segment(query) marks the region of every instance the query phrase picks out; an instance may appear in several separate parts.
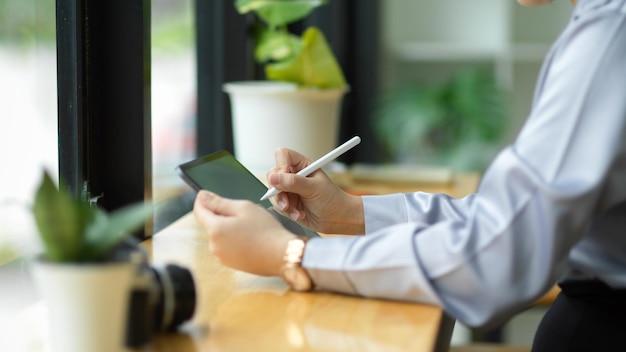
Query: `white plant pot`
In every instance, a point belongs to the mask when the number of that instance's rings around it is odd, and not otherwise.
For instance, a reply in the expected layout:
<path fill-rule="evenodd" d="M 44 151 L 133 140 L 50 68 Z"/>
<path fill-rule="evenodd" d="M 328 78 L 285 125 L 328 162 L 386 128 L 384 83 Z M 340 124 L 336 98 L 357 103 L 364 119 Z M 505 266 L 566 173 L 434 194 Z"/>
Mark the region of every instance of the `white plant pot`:
<path fill-rule="evenodd" d="M 51 352 L 112 352 L 125 351 L 125 335 L 133 267 L 128 262 L 100 263 L 96 264 L 54 263 L 38 260 L 33 263 L 33 275 L 35 284 L 41 295 L 47 309 Z"/>
<path fill-rule="evenodd" d="M 348 88 L 318 90 L 300 89 L 295 84 L 271 81 L 243 81 L 224 84 L 224 91 L 229 94 L 231 104 L 234 147 L 235 156 L 241 163 L 257 175 L 263 175 L 275 165 L 274 153 L 277 148 L 284 147 L 295 150 L 314 160 L 322 156 L 337 146 L 342 99 Z"/>

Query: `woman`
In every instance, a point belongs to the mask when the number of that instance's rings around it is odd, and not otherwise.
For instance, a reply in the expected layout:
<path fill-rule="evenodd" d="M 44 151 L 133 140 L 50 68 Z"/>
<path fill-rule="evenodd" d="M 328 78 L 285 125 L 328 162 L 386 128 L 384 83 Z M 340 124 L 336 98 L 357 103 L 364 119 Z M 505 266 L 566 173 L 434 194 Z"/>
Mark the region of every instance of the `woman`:
<path fill-rule="evenodd" d="M 197 218 L 210 235 L 211 249 L 226 266 L 262 275 L 280 275 L 297 290 L 320 289 L 365 296 L 436 304 L 467 326 L 486 327 L 497 325 L 525 308 L 558 281 L 563 290 L 541 324 L 533 345 L 535 351 L 626 350 L 626 241 L 626 0 L 580 0 L 574 9 L 571 20 L 550 51 L 538 78 L 531 114 L 514 143 L 503 149 L 487 170 L 476 193 L 459 200 L 439 194 L 416 193 L 357 197 L 342 192 L 321 170 L 306 178 L 294 174 L 312 162 L 296 152 L 284 149 L 276 152 L 277 167 L 267 174 L 270 185 L 284 192 L 272 199 L 275 208 L 311 229 L 326 233 L 367 234 L 363 236 L 305 240 L 297 240 L 262 209 L 248 202 L 228 200 L 205 191 L 199 193 L 193 210 Z M 519 0 L 522 5 L 538 5 L 549 1 Z"/>

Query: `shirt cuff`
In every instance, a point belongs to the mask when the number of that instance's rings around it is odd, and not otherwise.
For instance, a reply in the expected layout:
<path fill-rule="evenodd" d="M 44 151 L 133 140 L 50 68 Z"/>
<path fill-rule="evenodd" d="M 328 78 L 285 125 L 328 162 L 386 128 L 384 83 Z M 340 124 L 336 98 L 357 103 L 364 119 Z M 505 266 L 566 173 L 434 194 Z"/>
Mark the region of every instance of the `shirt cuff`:
<path fill-rule="evenodd" d="M 407 213 L 403 194 L 399 193 L 394 194 L 371 196 L 363 196 L 364 215 L 365 225 L 365 232 L 370 233 L 374 232 L 394 224 L 403 223 L 407 221 Z"/>

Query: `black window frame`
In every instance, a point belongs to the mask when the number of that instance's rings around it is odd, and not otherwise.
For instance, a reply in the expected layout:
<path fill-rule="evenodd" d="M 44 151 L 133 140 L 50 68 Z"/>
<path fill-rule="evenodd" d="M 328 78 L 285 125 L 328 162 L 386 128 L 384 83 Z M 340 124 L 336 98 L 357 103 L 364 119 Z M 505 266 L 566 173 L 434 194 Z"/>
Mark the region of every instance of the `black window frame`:
<path fill-rule="evenodd" d="M 150 200 L 152 171 L 151 156 L 150 87 L 151 83 L 150 26 L 150 0 L 56 0 L 59 163 L 59 177 L 77 197 L 86 189 L 93 196 L 101 196 L 97 202 L 103 209 L 110 211 L 132 203 Z M 149 225 L 141 237 L 151 231 Z"/>

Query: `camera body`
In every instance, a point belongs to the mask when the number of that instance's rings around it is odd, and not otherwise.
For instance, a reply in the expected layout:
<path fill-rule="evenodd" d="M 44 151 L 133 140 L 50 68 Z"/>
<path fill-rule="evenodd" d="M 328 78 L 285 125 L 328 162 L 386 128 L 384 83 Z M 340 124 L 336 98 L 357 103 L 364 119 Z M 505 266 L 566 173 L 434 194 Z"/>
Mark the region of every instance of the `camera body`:
<path fill-rule="evenodd" d="M 149 343 L 153 335 L 162 332 L 173 332 L 183 323 L 192 317 L 196 306 L 196 298 L 195 285 L 192 274 L 188 269 L 174 264 L 150 265 L 145 252 L 139 246 L 127 244 L 124 250 L 134 266 L 135 272 L 132 289 L 130 293 L 129 307 L 127 319 L 126 346 L 130 348 L 136 348 L 144 346 Z"/>

